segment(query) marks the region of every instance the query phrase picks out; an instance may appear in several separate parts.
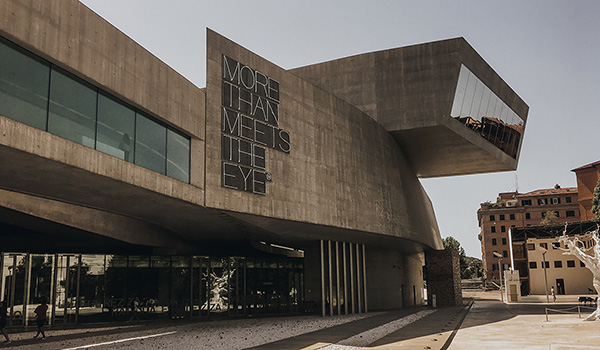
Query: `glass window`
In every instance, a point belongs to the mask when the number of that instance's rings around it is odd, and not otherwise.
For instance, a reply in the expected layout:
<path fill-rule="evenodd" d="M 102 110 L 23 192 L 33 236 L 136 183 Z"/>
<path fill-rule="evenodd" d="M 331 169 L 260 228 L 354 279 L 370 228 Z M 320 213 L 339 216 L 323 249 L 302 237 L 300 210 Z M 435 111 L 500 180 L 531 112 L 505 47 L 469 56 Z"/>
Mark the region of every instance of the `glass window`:
<path fill-rule="evenodd" d="M 495 215 L 490 215 L 489 218 L 490 216 L 490 221 L 495 221 Z"/>
<path fill-rule="evenodd" d="M 532 269 L 536 269 L 537 267 L 537 263 L 535 261 L 531 261 L 530 263 L 529 261 L 529 268 Z"/>
<path fill-rule="evenodd" d="M 96 149 L 103 152 L 128 161 L 133 161 L 133 140 L 135 129 L 135 114 L 134 110 L 115 100 L 102 94 L 99 94 L 98 101 L 98 115 L 97 138 Z"/>
<path fill-rule="evenodd" d="M 535 244 L 533 243 L 527 243 L 526 248 L 527 246 L 527 250 L 535 250 Z"/>
<path fill-rule="evenodd" d="M 562 261 L 554 261 L 554 267 L 557 268 L 562 268 Z"/>
<path fill-rule="evenodd" d="M 508 251 L 504 250 L 503 251 L 503 257 L 508 257 Z"/>
<path fill-rule="evenodd" d="M 573 260 L 567 260 L 567 267 L 568 267 L 572 268 L 575 267 L 575 261 Z"/>
<path fill-rule="evenodd" d="M 511 220 L 515 220 L 515 214 L 509 214 L 510 221 Z"/>
<path fill-rule="evenodd" d="M 48 131 L 56 135 L 89 147 L 95 148 L 95 135 L 97 94 L 96 89 L 89 86 L 85 83 L 65 73 L 52 68 L 51 78 Z"/>
<path fill-rule="evenodd" d="M 515 158 L 523 129 L 524 121 L 513 111 L 465 66 L 461 65 L 460 71 L 453 103 L 450 114 L 454 118 L 479 134 L 504 152 Z"/>
<path fill-rule="evenodd" d="M 502 238 L 502 245 L 506 245 L 507 243 L 507 238 Z"/>
<path fill-rule="evenodd" d="M 505 215 L 503 214 L 502 213 L 499 217 L 499 218 L 501 221 L 505 220 Z"/>
<path fill-rule="evenodd" d="M 572 201 L 571 197 L 565 197 L 565 202 L 567 203 L 571 203 Z"/>
<path fill-rule="evenodd" d="M 496 227 L 495 226 L 491 226 L 491 233 L 495 233 L 496 231 Z"/>
<path fill-rule="evenodd" d="M 165 175 L 166 136 L 166 128 L 158 123 L 138 113 L 136 120 L 136 131 L 135 154 L 135 163 L 146 168 Z"/>
<path fill-rule="evenodd" d="M 0 115 L 42 130 L 46 130 L 48 89 L 50 76 L 50 65 L 25 53 L 1 39 L 0 44 L 0 93 Z"/>
<path fill-rule="evenodd" d="M 492 238 L 492 245 L 497 245 L 497 239 L 496 238 Z"/>
<path fill-rule="evenodd" d="M 190 140 L 183 136 L 171 130 L 167 130 L 167 175 L 184 182 L 189 182 L 190 150 Z"/>
<path fill-rule="evenodd" d="M 547 243 L 539 243 L 540 247 L 547 250 L 548 248 L 548 247 Z"/>
<path fill-rule="evenodd" d="M 525 218 L 527 219 L 531 219 L 531 214 L 529 213 L 525 213 Z"/>
<path fill-rule="evenodd" d="M 501 226 L 501 232 L 506 232 L 506 227 L 505 226 Z"/>
<path fill-rule="evenodd" d="M 528 206 L 532 205 L 532 204 L 531 200 L 522 200 L 522 205 L 524 206 Z"/>
<path fill-rule="evenodd" d="M 573 217 L 575 216 L 575 212 L 571 210 L 567 211 L 566 212 L 566 216 L 569 217 Z"/>

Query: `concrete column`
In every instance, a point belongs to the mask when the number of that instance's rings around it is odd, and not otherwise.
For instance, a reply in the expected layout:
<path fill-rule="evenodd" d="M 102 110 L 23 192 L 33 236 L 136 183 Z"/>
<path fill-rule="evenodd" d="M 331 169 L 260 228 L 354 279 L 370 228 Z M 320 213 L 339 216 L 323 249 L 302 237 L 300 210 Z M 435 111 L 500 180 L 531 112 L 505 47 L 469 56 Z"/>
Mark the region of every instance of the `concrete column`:
<path fill-rule="evenodd" d="M 346 242 L 342 242 L 343 268 L 343 273 L 344 305 L 344 312 L 347 316 L 349 312 L 348 309 L 349 304 L 348 303 L 348 298 L 347 287 L 348 289 L 347 280 L 347 270 L 346 247 L 347 243 Z"/>
<path fill-rule="evenodd" d="M 361 275 L 360 250 L 360 244 L 356 244 L 356 264 L 357 286 L 357 293 L 358 309 L 358 313 L 362 313 L 361 291 L 362 289 L 361 279 Z"/>
<path fill-rule="evenodd" d="M 320 243 L 321 271 L 321 302 L 322 316 L 324 317 L 326 313 L 326 309 L 325 282 L 325 268 L 324 247 L 324 241 L 320 239 Z"/>
<path fill-rule="evenodd" d="M 341 315 L 340 291 L 340 278 L 339 247 L 339 243 L 337 240 L 335 243 L 335 257 L 336 261 L 335 263 L 336 267 L 335 272 L 336 270 L 336 297 L 337 311 L 337 315 Z"/>
<path fill-rule="evenodd" d="M 329 295 L 329 315 L 333 317 L 333 279 L 332 272 L 331 245 L 331 241 L 328 241 L 328 265 L 329 269 L 328 269 Z"/>
<path fill-rule="evenodd" d="M 366 254 L 365 246 L 364 244 L 362 245 L 363 251 L 363 290 L 365 298 L 365 312 L 369 312 L 369 308 L 367 306 L 367 300 L 369 300 L 369 298 L 367 298 L 367 273 Z"/>
<path fill-rule="evenodd" d="M 350 269 L 350 281 L 351 299 L 352 314 L 356 314 L 355 299 L 354 276 L 354 267 L 353 256 L 354 252 L 353 245 L 352 243 L 349 243 L 349 247 Z"/>

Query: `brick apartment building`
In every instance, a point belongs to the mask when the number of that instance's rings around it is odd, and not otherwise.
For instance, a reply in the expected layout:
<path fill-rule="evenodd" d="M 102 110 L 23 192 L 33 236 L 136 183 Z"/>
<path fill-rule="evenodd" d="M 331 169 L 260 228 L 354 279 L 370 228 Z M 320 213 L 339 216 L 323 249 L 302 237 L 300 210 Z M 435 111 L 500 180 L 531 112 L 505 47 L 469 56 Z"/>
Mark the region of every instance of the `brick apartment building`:
<path fill-rule="evenodd" d="M 593 220 L 595 218 L 591 211 L 594 189 L 600 177 L 600 161 L 596 161 L 596 162 L 588 164 L 572 170 L 577 175 L 577 182 L 579 202 L 579 208 L 581 215 L 581 220 Z"/>
<path fill-rule="evenodd" d="M 488 280 L 495 280 L 499 279 L 498 260 L 492 253 L 496 252 L 503 255 L 502 268 L 504 270 L 510 267 L 511 250 L 508 230 L 512 227 L 523 227 L 539 225 L 544 218 L 547 212 L 552 211 L 557 215 L 556 222 L 572 222 L 580 220 L 580 208 L 578 196 L 578 189 L 574 187 L 562 188 L 558 184 L 554 188 L 537 190 L 526 193 L 511 192 L 499 193 L 496 203 L 486 202 L 481 204 L 478 214 L 480 230 L 479 238 L 481 242 L 482 252 L 482 262 L 485 275 Z"/>

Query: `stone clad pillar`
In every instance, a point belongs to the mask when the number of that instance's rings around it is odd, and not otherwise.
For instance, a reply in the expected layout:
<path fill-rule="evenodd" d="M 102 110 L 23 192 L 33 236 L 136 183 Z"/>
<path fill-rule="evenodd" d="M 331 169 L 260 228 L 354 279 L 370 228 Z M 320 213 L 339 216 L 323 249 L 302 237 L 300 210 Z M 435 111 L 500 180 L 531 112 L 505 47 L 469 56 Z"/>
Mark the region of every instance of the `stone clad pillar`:
<path fill-rule="evenodd" d="M 430 250 L 425 253 L 425 258 L 428 304 L 432 307 L 433 295 L 435 295 L 437 307 L 447 307 L 462 304 L 461 278 L 460 273 L 460 261 L 458 251 L 449 249 L 444 250 Z"/>

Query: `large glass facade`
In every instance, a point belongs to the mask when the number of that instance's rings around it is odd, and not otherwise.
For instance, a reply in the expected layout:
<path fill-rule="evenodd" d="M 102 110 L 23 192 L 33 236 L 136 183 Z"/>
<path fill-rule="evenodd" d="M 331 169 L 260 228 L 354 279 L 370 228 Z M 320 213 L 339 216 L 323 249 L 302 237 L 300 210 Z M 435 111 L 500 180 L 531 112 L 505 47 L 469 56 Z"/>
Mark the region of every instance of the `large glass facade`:
<path fill-rule="evenodd" d="M 136 128 L 135 161 L 136 164 L 165 175 L 166 169 L 166 128 L 147 117 L 141 115 L 137 117 Z"/>
<path fill-rule="evenodd" d="M 451 112 L 451 116 L 479 134 L 511 157 L 516 158 L 520 141 L 522 137 L 524 121 L 484 84 L 478 77 L 462 64 Z"/>
<path fill-rule="evenodd" d="M 0 40 L 0 116 L 8 117 L 23 123 L 42 130 L 46 129 L 48 93 L 50 74 L 50 64 L 42 60 L 27 54 L 21 50 L 7 42 Z"/>
<path fill-rule="evenodd" d="M 178 132 L 158 122 L 151 117 L 131 107 L 108 94 L 0 37 L 0 115 L 40 129 L 72 141 L 139 165 L 184 182 L 189 182 L 190 156 L 190 139 Z"/>
<path fill-rule="evenodd" d="M 303 311 L 303 259 L 278 256 L 256 257 L 159 256 L 133 255 L 47 254 L 2 253 L 0 260 L 0 298 L 8 302 L 9 324 L 14 326 L 33 325 L 33 311 L 44 299 L 49 304 L 49 324 L 80 323 L 119 320 L 124 321 L 132 317 L 133 300 L 137 298 L 141 310 L 140 319 L 207 317 L 234 317 L 286 313 L 298 313 Z"/>
<path fill-rule="evenodd" d="M 96 111 L 97 99 L 97 90 L 76 78 L 58 70 L 52 69 L 51 77 L 48 128 L 48 132 L 80 144 L 93 148 L 95 147 Z"/>
<path fill-rule="evenodd" d="M 96 149 L 103 152 L 127 161 L 133 162 L 133 140 L 135 133 L 135 111 L 127 106 L 112 98 L 102 93 L 98 95 L 98 115 L 96 145 Z"/>

